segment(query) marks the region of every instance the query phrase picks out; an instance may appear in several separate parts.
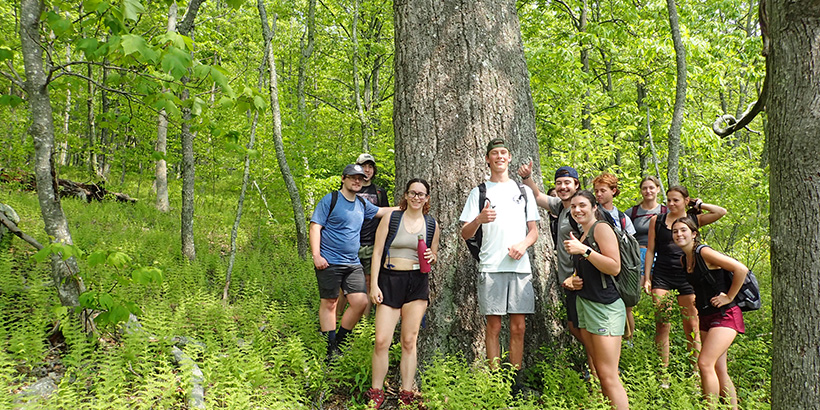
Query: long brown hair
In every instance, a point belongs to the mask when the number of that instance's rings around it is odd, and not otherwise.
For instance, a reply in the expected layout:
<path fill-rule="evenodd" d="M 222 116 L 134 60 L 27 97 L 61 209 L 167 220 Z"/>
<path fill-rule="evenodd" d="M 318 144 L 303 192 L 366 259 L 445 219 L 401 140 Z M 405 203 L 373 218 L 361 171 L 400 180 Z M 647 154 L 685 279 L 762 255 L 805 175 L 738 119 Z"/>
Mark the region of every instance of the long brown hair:
<path fill-rule="evenodd" d="M 699 228 L 697 224 L 690 215 L 685 216 L 675 220 L 672 225 L 674 230 L 674 225 L 678 223 L 682 223 L 686 225 L 690 230 L 693 234 L 693 240 L 694 248 L 701 244 L 700 239 L 701 236 L 699 232 Z"/>
<path fill-rule="evenodd" d="M 691 198 L 687 189 L 683 186 L 679 185 L 675 185 L 666 190 L 667 198 L 668 198 L 670 192 L 677 192 L 681 194 L 684 199 L 689 198 L 689 202 L 686 204 L 689 208 L 686 213 L 691 217 L 697 218 L 697 215 L 701 214 L 702 210 L 695 208 L 696 201 Z"/>

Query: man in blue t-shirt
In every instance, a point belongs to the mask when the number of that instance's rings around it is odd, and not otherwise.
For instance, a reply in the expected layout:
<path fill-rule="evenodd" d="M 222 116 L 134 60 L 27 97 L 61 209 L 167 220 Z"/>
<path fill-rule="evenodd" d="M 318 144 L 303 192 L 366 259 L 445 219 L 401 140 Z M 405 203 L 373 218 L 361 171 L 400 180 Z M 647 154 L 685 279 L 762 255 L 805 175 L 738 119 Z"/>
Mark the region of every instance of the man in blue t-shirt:
<path fill-rule="evenodd" d="M 358 257 L 361 227 L 365 219 L 385 216 L 393 208 L 380 208 L 360 198 L 355 194 L 361 189 L 365 174 L 361 166 L 352 164 L 344 168 L 341 187 L 338 193 L 327 194 L 319 202 L 311 218 L 309 237 L 320 296 L 319 320 L 321 331 L 327 338 L 329 358 L 334 354 L 339 352 L 338 346 L 343 343 L 346 337 L 359 320 L 368 302 L 362 266 Z M 346 296 L 350 306 L 343 314 L 338 333 L 336 329 L 336 305 L 340 287 Z"/>

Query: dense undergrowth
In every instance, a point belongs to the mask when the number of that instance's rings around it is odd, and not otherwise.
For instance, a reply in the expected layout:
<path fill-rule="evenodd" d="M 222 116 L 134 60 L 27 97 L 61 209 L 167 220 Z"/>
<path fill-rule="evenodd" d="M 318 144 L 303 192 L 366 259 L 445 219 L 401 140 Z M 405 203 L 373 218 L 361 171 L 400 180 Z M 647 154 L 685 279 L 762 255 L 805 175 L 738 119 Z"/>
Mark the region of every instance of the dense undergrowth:
<path fill-rule="evenodd" d="M 119 286 L 114 291 L 138 303 L 144 313 L 140 317 L 141 332 L 105 332 L 88 339 L 76 323 L 53 309 L 58 302 L 48 275 L 49 265 L 32 262 L 33 249 L 17 238 L 0 255 L 0 408 L 97 409 L 187 408 L 192 368 L 175 366 L 169 350 L 174 343 L 185 351 L 202 371 L 207 408 L 266 408 L 271 409 L 364 408 L 363 392 L 369 385 L 373 334 L 372 321 L 361 322 L 345 355 L 329 368 L 324 363 L 324 345 L 317 331 L 317 292 L 311 262 L 299 259 L 293 243 L 293 230 L 284 193 L 268 195 L 274 219 L 269 220 L 260 200 L 249 197 L 237 244 L 238 251 L 228 303 L 221 300 L 229 249 L 229 234 L 236 206 L 236 186 L 225 186 L 199 193 L 196 201 L 197 260 L 190 264 L 179 253 L 179 202 L 172 197 L 172 212 L 162 215 L 152 207 L 150 194 L 133 206 L 109 202 L 87 204 L 70 198 L 63 201 L 75 243 L 87 251 L 110 249 L 125 252 L 141 264 L 158 266 L 164 273 L 163 283 L 131 288 Z M 541 355 L 547 359 L 530 367 L 526 375 L 533 394 L 517 402 L 510 398 L 511 371 L 490 371 L 481 363 L 469 363 L 460 357 L 440 356 L 423 365 L 419 383 L 429 409 L 579 409 L 606 409 L 599 385 L 581 380 L 578 346 L 569 350 L 544 346 Z M 623 378 L 633 409 L 702 409 L 697 378 L 688 362 L 679 320 L 673 328 L 673 361 L 668 370 L 661 373 L 652 342 L 654 326 L 651 303 L 645 298 L 636 309 L 638 331 L 633 346 L 623 350 L 621 361 Z M 731 349 L 729 366 L 744 409 L 769 409 L 770 397 L 771 332 L 770 279 L 767 263 L 756 265 L 766 303 L 763 310 L 746 315 L 747 334 L 737 338 Z M 45 243 L 36 196 L 13 185 L 0 185 L 0 201 L 9 204 L 21 215 L 21 228 Z M 20 402 L 19 391 L 47 375 L 57 380 L 58 388 L 48 399 L 28 398 Z M 104 269 L 80 267 L 88 287 L 107 289 L 114 285 Z M 390 379 L 394 384 L 399 355 L 398 345 L 391 349 Z M 135 185 L 125 185 L 123 192 L 135 192 Z M 668 379 L 668 390 L 659 386 Z"/>

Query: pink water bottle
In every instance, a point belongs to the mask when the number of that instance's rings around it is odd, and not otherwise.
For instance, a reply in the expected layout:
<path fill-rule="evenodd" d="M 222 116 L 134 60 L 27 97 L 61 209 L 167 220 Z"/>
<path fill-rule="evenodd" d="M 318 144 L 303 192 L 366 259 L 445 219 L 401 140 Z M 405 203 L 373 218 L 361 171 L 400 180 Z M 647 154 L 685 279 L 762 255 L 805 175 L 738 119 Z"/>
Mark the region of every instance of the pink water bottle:
<path fill-rule="evenodd" d="M 418 235 L 418 245 L 417 247 L 419 264 L 421 273 L 429 273 L 431 270 L 431 265 L 424 256 L 426 250 L 428 249 L 424 239 L 423 235 Z"/>

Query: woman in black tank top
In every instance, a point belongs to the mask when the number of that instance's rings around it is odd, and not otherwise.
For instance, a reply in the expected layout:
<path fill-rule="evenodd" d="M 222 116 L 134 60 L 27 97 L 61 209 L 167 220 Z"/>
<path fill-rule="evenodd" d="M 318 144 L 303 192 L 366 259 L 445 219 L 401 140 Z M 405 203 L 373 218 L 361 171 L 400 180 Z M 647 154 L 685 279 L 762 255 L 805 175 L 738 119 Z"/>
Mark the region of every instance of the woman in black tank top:
<path fill-rule="evenodd" d="M 699 199 L 690 197 L 687 188 L 680 186 L 674 186 L 666 190 L 668 213 L 652 217 L 650 222 L 647 249 L 647 259 L 655 254 L 655 265 L 645 264 L 645 278 L 644 289 L 647 294 L 651 294 L 656 307 L 656 326 L 655 343 L 661 356 L 664 368 L 669 365 L 669 336 L 671 325 L 665 318 L 669 314 L 660 314 L 665 310 L 671 310 L 671 306 L 664 305 L 664 297 L 673 289 L 678 291 L 677 302 L 683 309 L 683 329 L 687 339 L 687 347 L 696 359 L 700 348 L 700 338 L 698 330 L 698 319 L 693 288 L 686 280 L 686 275 L 680 263 L 682 252 L 679 247 L 672 242 L 671 228 L 672 222 L 687 215 L 692 218 L 696 226 L 703 226 L 716 221 L 728 212 L 720 206 L 704 203 Z M 687 214 L 687 206 L 691 208 Z"/>
<path fill-rule="evenodd" d="M 675 244 L 682 248 L 684 255 L 682 259 L 689 282 L 694 286 L 696 297 L 695 302 L 700 316 L 700 330 L 702 346 L 697 365 L 701 375 L 702 391 L 709 404 L 715 405 L 719 403 L 719 396 L 724 396 L 733 408 L 737 410 L 737 397 L 735 388 L 727 370 L 727 357 L 728 349 L 738 333 L 745 331 L 741 310 L 734 301 L 749 271 L 744 264 L 707 246 L 700 246 L 700 236 L 697 225 L 689 218 L 680 218 L 673 223 L 672 232 Z M 726 271 L 732 272 L 731 281 L 727 280 Z"/>

